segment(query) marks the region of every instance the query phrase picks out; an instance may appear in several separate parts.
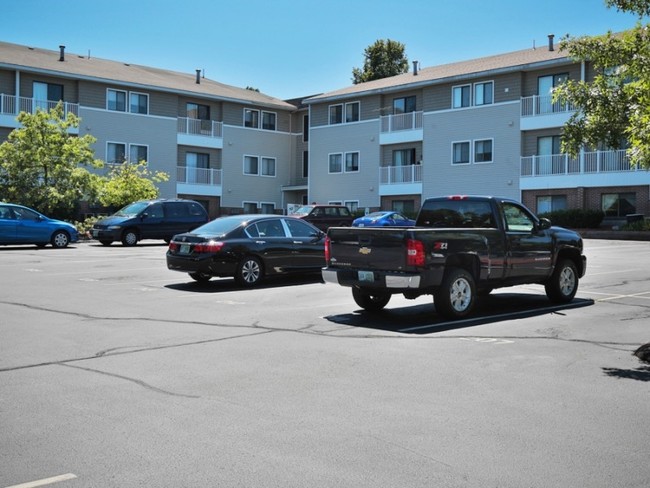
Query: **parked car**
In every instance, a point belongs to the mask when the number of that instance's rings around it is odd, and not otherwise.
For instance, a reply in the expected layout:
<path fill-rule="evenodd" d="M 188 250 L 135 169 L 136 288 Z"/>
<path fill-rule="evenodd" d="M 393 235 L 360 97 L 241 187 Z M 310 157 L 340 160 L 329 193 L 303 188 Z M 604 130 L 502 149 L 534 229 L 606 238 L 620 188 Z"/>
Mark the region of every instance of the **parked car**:
<path fill-rule="evenodd" d="M 114 241 L 121 241 L 124 246 L 133 246 L 142 239 L 162 239 L 168 242 L 176 234 L 190 231 L 208 222 L 209 218 L 207 212 L 203 206 L 196 201 L 180 199 L 157 199 L 139 201 L 129 204 L 112 215 L 96 222 L 91 230 L 92 236 L 103 244 L 108 246 Z"/>
<path fill-rule="evenodd" d="M 333 205 L 313 204 L 299 207 L 291 216 L 300 218 L 310 223 L 324 231 L 333 226 L 351 226 L 354 219 L 354 217 L 348 208 L 343 205 Z"/>
<path fill-rule="evenodd" d="M 353 221 L 352 226 L 357 227 L 411 227 L 415 225 L 415 220 L 408 218 L 397 212 L 391 211 L 377 211 L 358 218 Z"/>
<path fill-rule="evenodd" d="M 318 273 L 325 264 L 324 249 L 325 233 L 314 226 L 295 217 L 275 215 L 236 215 L 218 218 L 192 231 L 174 236 L 170 243 L 166 257 L 168 269 L 188 273 L 191 278 L 199 282 L 207 282 L 213 277 L 233 277 L 240 286 L 250 287 L 256 285 L 264 276 L 292 273 Z"/>
<path fill-rule="evenodd" d="M 67 222 L 50 218 L 30 208 L 15 204 L 0 202 L 0 245 L 34 244 L 41 248 L 50 243 L 54 248 L 65 248 L 70 243 L 78 241 L 78 233 L 74 225 Z"/>

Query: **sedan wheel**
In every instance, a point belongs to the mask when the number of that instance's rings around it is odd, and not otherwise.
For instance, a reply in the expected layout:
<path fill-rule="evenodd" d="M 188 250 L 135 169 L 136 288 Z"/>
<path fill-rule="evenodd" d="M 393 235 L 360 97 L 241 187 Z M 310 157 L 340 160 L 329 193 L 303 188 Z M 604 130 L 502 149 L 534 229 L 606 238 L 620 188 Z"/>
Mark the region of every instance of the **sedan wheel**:
<path fill-rule="evenodd" d="M 242 260 L 239 265 L 235 276 L 235 280 L 239 285 L 248 287 L 256 285 L 261 280 L 263 273 L 261 264 L 258 258 L 250 256 L 252 257 L 247 257 Z"/>
<path fill-rule="evenodd" d="M 53 248 L 63 248 L 67 247 L 70 241 L 69 235 L 63 231 L 58 231 L 53 234 L 51 241 Z"/>

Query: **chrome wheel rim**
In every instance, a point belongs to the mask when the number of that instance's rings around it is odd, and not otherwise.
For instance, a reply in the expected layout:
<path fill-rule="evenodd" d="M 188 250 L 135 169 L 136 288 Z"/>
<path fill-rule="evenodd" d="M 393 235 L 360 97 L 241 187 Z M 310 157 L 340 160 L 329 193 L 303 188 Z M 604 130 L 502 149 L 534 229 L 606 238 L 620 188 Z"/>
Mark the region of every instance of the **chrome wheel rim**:
<path fill-rule="evenodd" d="M 559 278 L 559 285 L 561 292 L 564 296 L 569 296 L 573 291 L 575 287 L 576 280 L 575 275 L 572 268 L 567 266 L 561 272 Z"/>
<path fill-rule="evenodd" d="M 472 297 L 471 286 L 467 280 L 460 278 L 453 282 L 450 291 L 450 303 L 454 310 L 458 312 L 463 312 L 469 307 Z"/>

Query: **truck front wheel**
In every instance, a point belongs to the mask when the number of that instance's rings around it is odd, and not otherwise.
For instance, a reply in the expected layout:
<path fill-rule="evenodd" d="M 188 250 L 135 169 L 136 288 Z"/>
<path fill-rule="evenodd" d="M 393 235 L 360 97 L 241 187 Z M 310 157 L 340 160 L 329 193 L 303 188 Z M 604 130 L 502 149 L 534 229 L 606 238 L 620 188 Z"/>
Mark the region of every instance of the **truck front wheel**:
<path fill-rule="evenodd" d="M 467 270 L 460 268 L 451 268 L 446 272 L 442 283 L 434 295 L 434 301 L 436 309 L 438 313 L 449 319 L 458 319 L 466 317 L 473 311 L 476 298 L 476 285 L 473 277 Z"/>
<path fill-rule="evenodd" d="M 370 292 L 353 286 L 352 290 L 352 294 L 355 302 L 362 308 L 367 311 L 372 312 L 378 311 L 384 308 L 390 300 L 391 296 L 389 293 L 381 292 Z"/>
<path fill-rule="evenodd" d="M 578 274 L 577 269 L 573 261 L 568 258 L 559 262 L 550 278 L 545 284 L 545 290 L 548 297 L 553 303 L 568 303 L 575 297 L 578 287 Z"/>

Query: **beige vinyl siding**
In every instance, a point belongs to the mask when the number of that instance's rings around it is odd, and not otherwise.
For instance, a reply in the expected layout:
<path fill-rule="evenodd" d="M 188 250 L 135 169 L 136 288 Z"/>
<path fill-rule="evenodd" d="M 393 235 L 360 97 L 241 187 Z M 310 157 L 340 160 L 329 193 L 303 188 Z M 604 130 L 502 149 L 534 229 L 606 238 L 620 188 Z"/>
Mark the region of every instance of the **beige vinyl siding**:
<path fill-rule="evenodd" d="M 358 102 L 360 106 L 360 121 L 367 121 L 377 119 L 382 115 L 383 108 L 382 103 L 382 97 L 379 95 L 370 95 L 372 96 L 358 97 L 319 104 L 315 104 L 311 105 L 310 117 L 310 127 L 320 127 L 329 125 L 329 107 L 333 105 L 344 105 L 347 103 L 353 103 Z M 344 123 L 339 125 L 350 125 Z M 391 106 L 392 109 L 392 101 Z"/>
<path fill-rule="evenodd" d="M 555 128 L 551 128 L 553 129 L 548 129 L 532 131 L 527 131 L 522 133 L 522 156 L 532 156 L 537 155 L 537 142 L 539 137 L 560 136 L 560 130 Z"/>
<path fill-rule="evenodd" d="M 178 102 L 177 117 L 187 117 L 187 103 L 193 103 L 201 105 L 205 105 L 210 107 L 210 120 L 215 121 L 222 121 L 223 115 L 223 110 L 222 103 L 209 100 L 203 100 L 196 98 L 178 97 Z"/>
<path fill-rule="evenodd" d="M 581 72 L 580 64 L 568 64 L 561 66 L 556 66 L 547 69 L 527 72 L 523 72 L 523 91 L 522 96 L 526 97 L 535 95 L 539 95 L 538 90 L 538 79 L 542 76 L 556 75 L 565 73 L 569 73 L 569 78 L 576 81 L 580 80 Z"/>
<path fill-rule="evenodd" d="M 15 72 L 11 71 L 0 70 L 0 93 L 4 94 L 15 95 L 15 88 L 16 90 L 15 81 Z"/>
<path fill-rule="evenodd" d="M 105 110 L 106 106 L 107 90 L 110 89 L 123 91 L 127 93 L 127 110 L 128 108 L 128 94 L 131 92 L 144 94 L 148 95 L 149 110 L 148 115 L 177 118 L 178 96 L 174 94 L 161 92 L 154 92 L 128 87 L 121 86 L 117 84 L 105 84 L 81 81 L 80 86 L 81 99 L 79 101 L 80 105 Z"/>
<path fill-rule="evenodd" d="M 382 95 L 380 109 L 381 115 L 393 115 L 393 103 L 395 99 L 403 98 L 412 96 L 416 96 L 416 111 L 423 111 L 423 90 L 410 90 L 408 91 L 400 92 L 396 92 Z"/>
<path fill-rule="evenodd" d="M 522 82 L 520 73 L 511 73 L 503 75 L 488 77 L 473 78 L 435 85 L 427 87 L 423 90 L 424 104 L 424 111 L 427 112 L 452 109 L 452 89 L 457 86 L 470 85 L 473 98 L 473 86 L 478 83 L 493 82 L 493 103 L 500 103 L 519 100 L 521 96 L 521 88 Z"/>
<path fill-rule="evenodd" d="M 381 146 L 380 150 L 381 154 L 380 161 L 380 166 L 384 167 L 387 166 L 392 166 L 393 162 L 393 152 L 397 150 L 415 149 L 415 155 L 416 161 L 423 160 L 422 142 L 412 142 L 410 143 L 406 143 L 390 145 Z"/>

